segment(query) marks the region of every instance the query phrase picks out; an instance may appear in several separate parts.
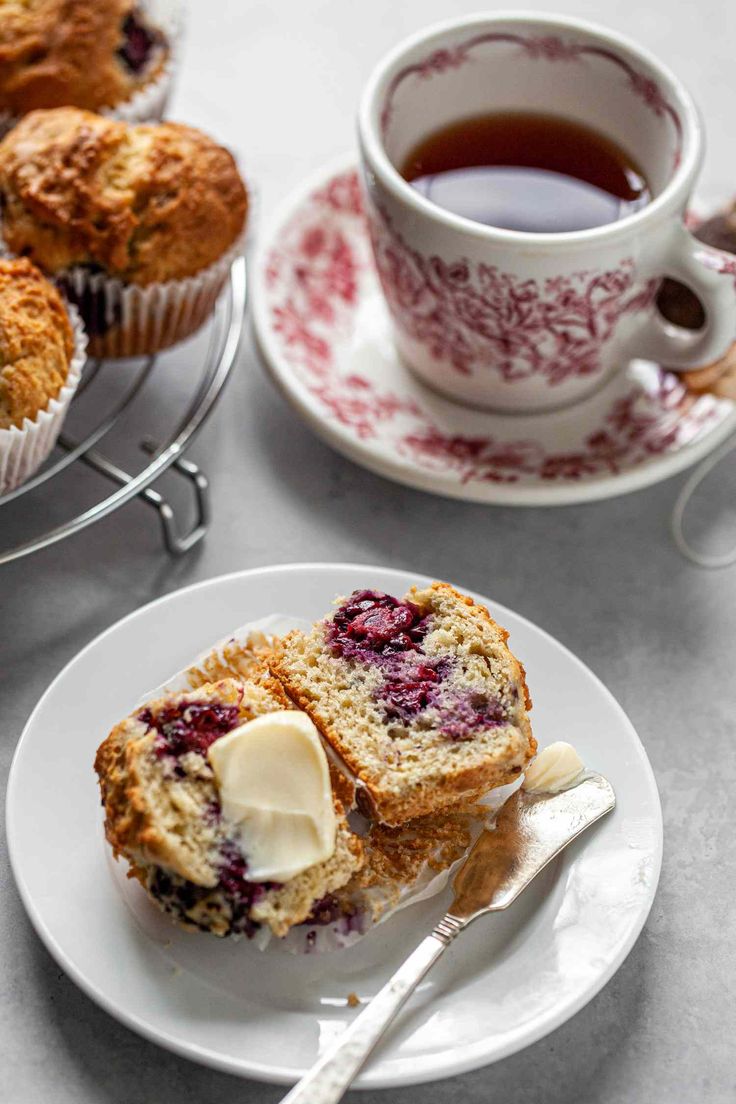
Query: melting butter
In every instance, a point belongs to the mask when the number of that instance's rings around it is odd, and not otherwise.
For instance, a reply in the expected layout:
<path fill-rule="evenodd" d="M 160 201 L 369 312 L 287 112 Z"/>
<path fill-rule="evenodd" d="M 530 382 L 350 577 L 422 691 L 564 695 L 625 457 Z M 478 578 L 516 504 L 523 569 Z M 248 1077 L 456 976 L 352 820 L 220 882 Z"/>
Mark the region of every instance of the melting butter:
<path fill-rule="evenodd" d="M 309 867 L 329 858 L 334 853 L 337 827 L 327 758 L 316 728 L 308 715 L 296 710 L 283 710 L 263 715 L 242 725 L 214 742 L 208 750 L 208 757 L 218 785 L 223 816 L 235 826 L 246 861 L 248 878 L 254 881 L 286 882 Z"/>
<path fill-rule="evenodd" d="M 568 788 L 573 784 L 584 769 L 584 765 L 573 745 L 559 740 L 547 746 L 538 754 L 526 770 L 522 788 L 530 793 L 556 793 Z"/>

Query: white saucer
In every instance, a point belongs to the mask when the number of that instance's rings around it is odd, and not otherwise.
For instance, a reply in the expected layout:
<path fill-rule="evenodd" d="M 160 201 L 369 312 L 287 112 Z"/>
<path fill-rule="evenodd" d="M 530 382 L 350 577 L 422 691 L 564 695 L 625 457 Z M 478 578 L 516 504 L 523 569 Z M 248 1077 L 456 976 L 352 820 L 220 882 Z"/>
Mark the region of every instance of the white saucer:
<path fill-rule="evenodd" d="M 92 766 L 96 747 L 109 730 L 150 689 L 242 622 L 278 611 L 311 620 L 327 611 L 334 596 L 365 585 L 400 593 L 422 577 L 363 565 L 283 565 L 222 577 L 170 594 L 123 619 L 86 647 L 51 684 L 27 724 L 11 767 L 7 799 L 8 843 L 13 870 L 25 907 L 40 937 L 63 969 L 104 1009 L 147 1038 L 205 1065 L 265 1081 L 293 1082 L 356 1013 L 346 1003 L 350 992 L 369 1000 L 448 906 L 448 893 L 405 909 L 350 949 L 327 955 L 292 956 L 174 928 L 110 859 L 103 838 L 99 797 Z M 617 810 L 569 848 L 506 913 L 479 921 L 461 937 L 424 983 L 359 1080 L 364 1088 L 420 1083 L 464 1072 L 518 1051 L 559 1026 L 592 998 L 623 962 L 644 924 L 656 890 L 662 853 L 661 810 L 652 771 L 636 732 L 618 704 L 590 670 L 546 633 L 504 607 L 490 603 L 493 615 L 511 631 L 511 644 L 526 666 L 534 698 L 533 729 L 541 746 L 561 737 L 574 742 L 585 762 L 609 778 L 617 793 Z"/>
<path fill-rule="evenodd" d="M 736 406 L 730 400 L 689 396 L 676 376 L 640 360 L 613 378 L 591 398 L 560 412 L 529 416 L 482 413 L 445 400 L 415 380 L 400 360 L 391 339 L 389 319 L 374 269 L 353 157 L 324 169 L 286 202 L 262 241 L 254 267 L 253 294 L 255 328 L 262 354 L 283 394 L 319 436 L 350 459 L 386 477 L 431 492 L 468 500 L 511 505 L 556 505 L 604 498 L 638 489 L 675 474 L 710 452 L 736 428 Z"/>

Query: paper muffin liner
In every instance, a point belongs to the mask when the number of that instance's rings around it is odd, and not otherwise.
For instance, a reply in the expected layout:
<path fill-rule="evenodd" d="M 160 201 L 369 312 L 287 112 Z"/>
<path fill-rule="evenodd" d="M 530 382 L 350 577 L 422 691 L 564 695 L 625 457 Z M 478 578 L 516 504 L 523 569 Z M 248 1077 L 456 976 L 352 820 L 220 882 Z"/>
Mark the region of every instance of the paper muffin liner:
<path fill-rule="evenodd" d="M 21 427 L 13 426 L 7 429 L 0 429 L 0 495 L 5 494 L 16 488 L 33 474 L 48 456 L 54 447 L 73 396 L 77 388 L 86 359 L 87 338 L 81 319 L 73 305 L 67 306 L 74 333 L 74 349 L 66 380 L 57 397 L 50 400 L 45 409 L 39 412 L 34 420 L 26 418 Z"/>
<path fill-rule="evenodd" d="M 462 817 L 467 833 L 467 845 L 449 861 L 443 858 L 441 840 L 418 869 L 404 883 L 376 884 L 368 888 L 357 887 L 350 895 L 351 912 L 318 924 L 303 923 L 292 928 L 284 938 L 276 938 L 264 924 L 251 940 L 260 950 L 272 952 L 283 951 L 291 953 L 322 953 L 342 949 L 353 945 L 400 910 L 441 893 L 482 831 L 492 825 L 498 811 L 519 783 L 515 783 L 492 790 L 481 800 L 460 811 L 452 810 L 450 815 Z M 277 614 L 244 625 L 197 657 L 192 663 L 143 696 L 139 704 L 169 694 L 192 690 L 206 682 L 228 677 L 249 677 L 269 649 L 271 640 L 297 628 L 307 631 L 312 627 L 308 621 Z M 348 813 L 351 825 L 358 834 L 365 835 L 370 831 L 370 824 L 353 810 Z M 334 757 L 332 749 L 325 745 L 329 759 Z M 345 764 L 339 764 L 345 774 Z"/>
<path fill-rule="evenodd" d="M 182 0 L 142 0 L 141 6 L 151 23 L 167 37 L 168 55 L 161 69 L 156 76 L 141 87 L 127 100 L 113 107 L 101 109 L 101 114 L 130 123 L 140 123 L 160 120 L 164 116 L 179 63 L 184 24 L 185 6 Z M 20 116 L 0 110 L 0 140 L 19 120 Z"/>
<path fill-rule="evenodd" d="M 233 261 L 244 252 L 246 235 L 245 229 L 233 246 L 214 263 L 191 277 L 143 286 L 128 284 L 118 278 L 76 267 L 56 275 L 55 280 L 68 300 L 75 304 L 81 315 L 88 333 L 89 355 L 102 358 L 123 358 L 157 353 L 178 343 L 195 333 L 213 313 L 218 298 L 227 280 Z"/>

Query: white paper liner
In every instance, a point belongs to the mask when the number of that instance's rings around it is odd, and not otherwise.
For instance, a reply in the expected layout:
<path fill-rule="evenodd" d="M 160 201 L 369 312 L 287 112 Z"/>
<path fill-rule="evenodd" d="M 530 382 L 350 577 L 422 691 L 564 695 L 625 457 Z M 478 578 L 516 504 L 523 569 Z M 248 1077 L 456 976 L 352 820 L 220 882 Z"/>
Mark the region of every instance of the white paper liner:
<path fill-rule="evenodd" d="M 191 277 L 141 287 L 101 273 L 92 273 L 80 267 L 72 268 L 54 277 L 63 291 L 77 306 L 85 322 L 89 340 L 89 355 L 102 358 L 121 358 L 153 354 L 180 342 L 195 333 L 211 315 L 234 262 L 244 251 L 249 217 L 246 227 L 231 248 L 211 265 Z"/>
<path fill-rule="evenodd" d="M 515 783 L 492 790 L 476 805 L 485 811 L 470 819 L 470 842 L 464 854 L 451 865 L 439 871 L 426 863 L 411 883 L 403 886 L 396 899 L 394 886 L 383 889 L 377 886 L 359 891 L 364 902 L 360 917 L 349 923 L 343 918 L 328 924 L 295 926 L 284 938 L 276 938 L 265 924 L 251 940 L 260 950 L 272 952 L 283 951 L 290 953 L 323 953 L 350 947 L 400 910 L 441 893 L 483 829 L 491 826 L 498 811 L 519 784 Z M 186 668 L 175 673 L 142 697 L 137 705 L 170 694 L 189 691 L 193 688 L 188 676 L 190 669 L 202 669 L 207 658 L 216 655 L 224 666 L 228 665 L 227 648 L 238 643 L 245 645 L 254 632 L 268 636 L 281 636 L 294 629 L 310 630 L 310 622 L 282 614 L 274 614 L 256 621 L 247 623 L 200 654 Z M 378 920 L 373 921 L 372 914 L 374 905 L 382 906 L 388 901 Z M 331 748 L 325 745 L 329 757 L 335 758 Z M 345 772 L 345 764 L 339 763 L 340 768 Z"/>
<path fill-rule="evenodd" d="M 128 100 L 111 108 L 101 109 L 101 114 L 130 123 L 157 121 L 163 118 L 171 92 L 181 53 L 181 46 L 184 23 L 184 0 L 141 0 L 141 5 L 152 25 L 165 34 L 169 51 L 165 62 L 157 76 L 138 89 Z M 0 110 L 0 139 L 16 124 L 21 116 Z"/>
<path fill-rule="evenodd" d="M 34 420 L 26 418 L 21 427 L 14 426 L 0 430 L 0 496 L 14 489 L 31 476 L 49 455 L 55 445 L 70 403 L 78 385 L 87 356 L 87 338 L 79 315 L 73 305 L 67 304 L 67 308 L 74 333 L 74 349 L 66 380 L 57 397 L 50 400 L 45 409 L 39 412 Z"/>
<path fill-rule="evenodd" d="M 136 708 L 144 703 L 166 695 L 187 691 L 193 688 L 188 676 L 192 669 L 201 669 L 209 656 L 217 656 L 225 666 L 228 662 L 225 652 L 228 645 L 247 642 L 253 634 L 260 633 L 268 637 L 282 636 L 295 629 L 306 631 L 311 630 L 311 623 L 303 619 L 292 617 L 282 614 L 273 614 L 260 619 L 248 622 L 197 655 L 186 667 L 174 673 L 163 682 L 144 694 L 136 705 Z"/>

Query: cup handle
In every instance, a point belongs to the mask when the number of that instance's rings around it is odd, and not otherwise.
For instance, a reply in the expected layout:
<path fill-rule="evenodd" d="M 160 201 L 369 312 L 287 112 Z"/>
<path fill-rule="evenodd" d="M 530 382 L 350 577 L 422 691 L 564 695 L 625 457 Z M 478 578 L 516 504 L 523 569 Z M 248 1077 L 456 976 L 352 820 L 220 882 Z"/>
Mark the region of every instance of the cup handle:
<path fill-rule="evenodd" d="M 673 228 L 660 265 L 660 274 L 676 279 L 690 288 L 701 301 L 706 318 L 703 328 L 693 332 L 669 324 L 654 307 L 630 337 L 629 347 L 633 356 L 650 359 L 676 371 L 702 366 L 719 359 L 736 339 L 736 256 L 707 247 L 693 236 L 681 223 L 676 223 Z"/>

